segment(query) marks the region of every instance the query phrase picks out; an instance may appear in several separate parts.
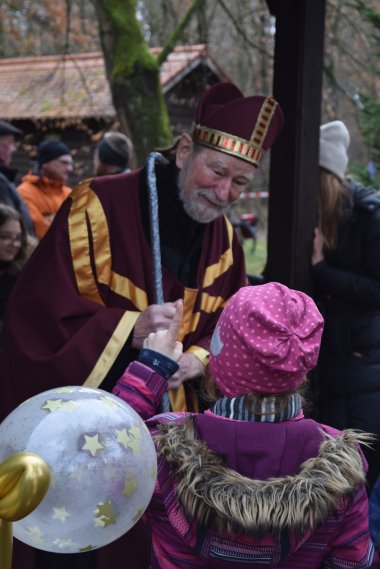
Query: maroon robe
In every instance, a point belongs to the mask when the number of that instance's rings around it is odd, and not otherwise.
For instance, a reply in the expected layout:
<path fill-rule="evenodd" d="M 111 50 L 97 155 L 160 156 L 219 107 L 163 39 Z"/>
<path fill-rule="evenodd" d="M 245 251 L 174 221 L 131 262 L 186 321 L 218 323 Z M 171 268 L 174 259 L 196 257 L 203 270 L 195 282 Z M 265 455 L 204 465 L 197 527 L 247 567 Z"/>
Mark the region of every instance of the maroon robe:
<path fill-rule="evenodd" d="M 94 387 L 99 387 L 120 358 L 125 368 L 129 358 L 128 341 L 138 314 L 154 301 L 152 254 L 141 219 L 139 194 L 140 170 L 129 174 L 99 178 L 81 183 L 62 206 L 47 234 L 41 242 L 20 277 L 8 304 L 5 331 L 5 355 L 2 377 L 1 419 L 25 399 L 42 391 L 60 386 L 85 384 Z M 237 238 L 228 220 L 222 217 L 205 226 L 198 264 L 195 288 L 186 287 L 163 266 L 163 285 L 165 302 L 184 298 L 184 317 L 181 331 L 184 350 L 190 350 L 205 362 L 210 338 L 225 301 L 246 282 L 244 256 Z M 14 569 L 45 569 L 65 567 L 76 568 L 75 559 L 79 557 L 80 569 L 106 569 L 123 558 L 128 559 L 128 569 L 141 569 L 149 564 L 149 539 L 139 522 L 127 535 L 102 549 L 86 554 L 53 556 L 50 566 L 45 553 L 37 553 L 45 561 L 31 562 L 37 550 L 15 542 Z M 175 218 L 170 221 L 174 226 L 180 222 Z"/>

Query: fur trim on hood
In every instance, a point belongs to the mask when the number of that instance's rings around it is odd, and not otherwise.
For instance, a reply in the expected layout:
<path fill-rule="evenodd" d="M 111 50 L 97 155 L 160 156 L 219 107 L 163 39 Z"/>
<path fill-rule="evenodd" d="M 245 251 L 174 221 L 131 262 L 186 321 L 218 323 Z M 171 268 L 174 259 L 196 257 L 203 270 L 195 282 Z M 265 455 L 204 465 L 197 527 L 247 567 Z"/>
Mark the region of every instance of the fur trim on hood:
<path fill-rule="evenodd" d="M 336 438 L 326 435 L 317 456 L 304 462 L 296 475 L 262 480 L 252 480 L 225 466 L 222 458 L 208 448 L 207 444 L 196 437 L 192 421 L 188 420 L 183 424 L 159 424 L 160 435 L 155 438 L 159 454 L 163 455 L 176 476 L 178 499 L 190 519 L 203 526 L 215 524 L 218 531 L 241 532 L 258 538 L 269 532 L 277 534 L 286 529 L 293 534 L 304 534 L 307 529 L 312 531 L 331 514 L 344 507 L 359 486 L 365 482 L 365 473 L 358 443 L 370 444 L 374 436 L 349 430 L 344 431 Z"/>

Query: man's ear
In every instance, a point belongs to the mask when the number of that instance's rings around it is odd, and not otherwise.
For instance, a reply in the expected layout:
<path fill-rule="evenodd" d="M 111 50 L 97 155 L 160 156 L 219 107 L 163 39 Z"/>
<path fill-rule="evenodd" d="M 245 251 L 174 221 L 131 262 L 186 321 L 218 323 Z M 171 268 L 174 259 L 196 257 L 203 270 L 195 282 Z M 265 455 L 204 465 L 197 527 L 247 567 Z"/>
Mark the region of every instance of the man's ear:
<path fill-rule="evenodd" d="M 193 144 L 192 138 L 189 133 L 185 132 L 180 137 L 176 151 L 176 165 L 178 169 L 182 169 L 185 162 L 192 150 Z"/>

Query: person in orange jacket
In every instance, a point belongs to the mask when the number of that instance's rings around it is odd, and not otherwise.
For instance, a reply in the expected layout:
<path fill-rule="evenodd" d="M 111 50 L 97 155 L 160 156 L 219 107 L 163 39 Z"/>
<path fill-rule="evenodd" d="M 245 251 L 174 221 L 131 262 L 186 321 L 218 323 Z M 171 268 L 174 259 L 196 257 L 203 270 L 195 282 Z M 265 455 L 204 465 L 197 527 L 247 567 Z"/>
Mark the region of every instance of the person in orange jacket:
<path fill-rule="evenodd" d="M 33 222 L 35 233 L 38 239 L 42 239 L 48 230 L 55 215 L 62 203 L 71 192 L 71 188 L 65 186 L 70 173 L 73 171 L 73 160 L 68 147 L 62 142 L 55 140 L 46 140 L 39 145 L 36 164 L 37 173 L 31 172 L 24 176 L 21 184 L 16 188 L 22 197 L 28 209 Z"/>

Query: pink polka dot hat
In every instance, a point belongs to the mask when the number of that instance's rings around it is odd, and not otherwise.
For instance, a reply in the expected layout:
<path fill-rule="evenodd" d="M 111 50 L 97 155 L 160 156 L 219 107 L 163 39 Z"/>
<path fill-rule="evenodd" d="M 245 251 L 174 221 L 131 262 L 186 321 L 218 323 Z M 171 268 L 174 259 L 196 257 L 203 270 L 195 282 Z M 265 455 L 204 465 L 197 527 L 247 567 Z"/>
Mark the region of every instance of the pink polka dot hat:
<path fill-rule="evenodd" d="M 221 392 L 229 397 L 242 395 L 252 391 L 268 394 L 275 394 L 289 391 L 295 388 L 304 380 L 306 373 L 316 366 L 318 357 L 323 326 L 323 319 L 313 300 L 306 294 L 289 288 L 277 282 L 262 285 L 243 287 L 229 300 L 217 323 L 210 345 L 210 370 L 215 383 Z"/>

